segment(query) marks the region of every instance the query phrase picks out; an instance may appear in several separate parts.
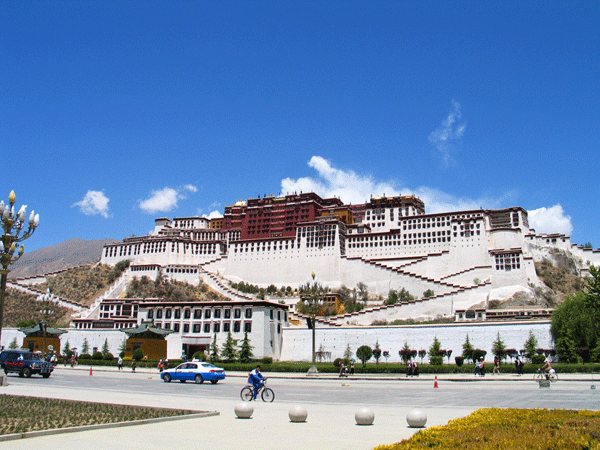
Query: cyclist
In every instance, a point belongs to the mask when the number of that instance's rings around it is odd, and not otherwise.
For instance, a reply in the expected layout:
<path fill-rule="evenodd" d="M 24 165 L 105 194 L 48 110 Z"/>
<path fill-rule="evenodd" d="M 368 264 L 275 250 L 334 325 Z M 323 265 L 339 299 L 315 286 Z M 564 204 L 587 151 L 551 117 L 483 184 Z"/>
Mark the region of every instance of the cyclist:
<path fill-rule="evenodd" d="M 546 378 L 549 379 L 549 376 L 555 373 L 555 371 L 552 367 L 549 358 L 547 358 L 544 365 L 541 370 L 542 370 L 542 372 L 546 374 Z"/>
<path fill-rule="evenodd" d="M 251 371 L 249 375 L 249 382 L 253 385 L 254 389 L 253 398 L 255 401 L 259 390 L 263 384 L 263 381 L 265 378 L 262 374 L 260 370 L 260 365 L 257 365 L 256 368 Z"/>

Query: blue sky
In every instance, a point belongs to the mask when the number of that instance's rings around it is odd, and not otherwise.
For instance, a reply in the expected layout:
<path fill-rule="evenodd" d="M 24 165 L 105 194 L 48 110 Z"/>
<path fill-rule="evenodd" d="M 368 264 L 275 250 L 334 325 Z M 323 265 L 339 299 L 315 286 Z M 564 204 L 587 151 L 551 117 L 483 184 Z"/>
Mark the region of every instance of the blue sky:
<path fill-rule="evenodd" d="M 149 233 L 156 218 L 219 214 L 227 204 L 260 195 L 313 190 L 323 196 L 337 196 L 350 203 L 368 202 L 370 195 L 416 194 L 425 201 L 427 212 L 520 206 L 530 211 L 530 222 L 538 232 L 560 232 L 571 236 L 573 243 L 600 245 L 599 171 L 600 115 L 600 2 L 372 1 L 248 1 L 12 2 L 0 2 L 0 150 L 4 160 L 0 197 L 6 202 L 11 189 L 16 190 L 18 207 L 24 203 L 41 215 L 39 229 L 25 244 L 26 252 L 77 237 L 87 239 L 116 238 Z"/>

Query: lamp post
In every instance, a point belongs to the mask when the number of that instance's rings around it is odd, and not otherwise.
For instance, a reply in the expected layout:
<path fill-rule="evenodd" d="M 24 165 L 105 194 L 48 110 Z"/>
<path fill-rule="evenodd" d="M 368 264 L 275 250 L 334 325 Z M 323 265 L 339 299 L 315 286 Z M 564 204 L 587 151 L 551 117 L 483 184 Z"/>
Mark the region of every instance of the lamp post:
<path fill-rule="evenodd" d="M 308 310 L 310 315 L 310 320 L 309 327 L 312 331 L 312 364 L 307 373 L 309 375 L 315 376 L 318 375 L 318 370 L 316 366 L 315 336 L 316 332 L 316 310 L 323 305 L 323 298 L 312 297 L 309 299 L 305 299 L 304 303 Z"/>
<path fill-rule="evenodd" d="M 27 223 L 26 218 L 26 213 L 27 205 L 23 205 L 15 214 L 14 205 L 16 198 L 15 192 L 11 191 L 8 198 L 9 202 L 6 206 L 3 201 L 0 201 L 0 211 L 2 226 L 2 234 L 0 238 L 0 340 L 1 343 L 4 302 L 6 288 L 7 276 L 10 271 L 9 266 L 20 258 L 24 252 L 24 246 L 18 244 L 32 235 L 39 223 L 39 214 L 35 214 L 32 210 L 28 220 L 28 227 L 22 236 L 23 226 Z"/>
<path fill-rule="evenodd" d="M 312 364 L 307 374 L 313 376 L 319 375 L 316 365 L 315 336 L 316 323 L 315 319 L 318 311 L 323 305 L 324 302 L 323 297 L 327 289 L 322 286 L 321 282 L 317 279 L 314 271 L 313 271 L 308 281 L 300 288 L 304 292 L 306 296 L 303 301 L 304 306 L 304 310 L 310 317 L 307 321 L 310 329 L 312 330 Z"/>
<path fill-rule="evenodd" d="M 39 322 L 40 330 L 43 331 L 43 344 L 42 353 L 46 358 L 48 354 L 46 345 L 47 327 L 47 318 L 53 314 L 54 314 L 54 310 L 50 309 L 43 309 L 39 311 L 41 315 L 42 315 L 44 320 Z"/>

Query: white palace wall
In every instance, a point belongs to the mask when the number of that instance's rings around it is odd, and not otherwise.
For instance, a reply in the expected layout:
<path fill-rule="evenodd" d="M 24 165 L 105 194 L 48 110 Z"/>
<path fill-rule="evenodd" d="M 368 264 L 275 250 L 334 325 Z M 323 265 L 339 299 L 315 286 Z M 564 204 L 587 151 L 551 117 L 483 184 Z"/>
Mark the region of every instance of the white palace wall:
<path fill-rule="evenodd" d="M 361 345 L 368 345 L 373 349 L 378 342 L 381 349 L 390 353 L 389 362 L 400 362 L 399 353 L 406 341 L 412 350 L 429 349 L 435 336 L 440 341 L 442 349 L 453 350 L 451 361 L 462 354 L 462 346 L 468 334 L 473 347 L 487 351 L 486 360 L 492 361 L 492 346 L 499 333 L 506 347 L 521 350 L 529 336 L 530 331 L 536 336 L 539 348 L 549 349 L 554 347 L 551 336 L 549 321 L 534 322 L 486 323 L 365 327 L 316 328 L 316 349 L 331 352 L 332 360 L 343 356 L 349 344 L 353 354 Z M 280 336 L 267 321 L 257 321 L 251 341 L 255 357 L 276 356 L 281 348 L 280 361 L 310 361 L 312 357 L 312 333 L 310 329 L 295 327 L 284 327 Z M 61 337 L 61 351 L 68 340 L 70 348 L 76 348 L 79 353 L 86 338 L 91 351 L 95 347 L 101 350 L 106 340 L 111 354 L 116 355 L 127 335 L 119 330 L 79 330 L 69 329 Z M 181 355 L 181 338 L 170 334 L 167 338 L 168 357 L 174 359 Z M 20 345 L 25 335 L 16 329 L 7 328 L 2 331 L 2 345 L 8 347 L 15 337 Z M 221 336 L 217 345 L 222 346 L 225 338 Z"/>
<path fill-rule="evenodd" d="M 473 347 L 487 351 L 486 361 L 493 361 L 492 347 L 499 334 L 507 349 L 512 348 L 521 351 L 531 331 L 537 339 L 539 348 L 549 349 L 554 347 L 551 336 L 549 321 L 527 322 L 459 324 L 362 327 L 316 328 L 315 349 L 330 352 L 332 360 L 343 357 L 348 345 L 349 345 L 355 359 L 356 350 L 364 344 L 374 348 L 378 342 L 382 351 L 389 351 L 390 355 L 388 362 L 399 362 L 401 359 L 398 352 L 403 348 L 405 342 L 414 350 L 429 350 L 436 336 L 440 342 L 442 349 L 452 350 L 451 362 L 454 363 L 454 357 L 462 355 L 462 346 L 466 339 L 467 333 Z M 286 328 L 284 332 L 283 346 L 281 360 L 309 361 L 312 359 L 312 331 L 304 328 Z M 379 362 L 386 362 L 383 356 Z M 427 356 L 423 362 L 428 362 Z"/>

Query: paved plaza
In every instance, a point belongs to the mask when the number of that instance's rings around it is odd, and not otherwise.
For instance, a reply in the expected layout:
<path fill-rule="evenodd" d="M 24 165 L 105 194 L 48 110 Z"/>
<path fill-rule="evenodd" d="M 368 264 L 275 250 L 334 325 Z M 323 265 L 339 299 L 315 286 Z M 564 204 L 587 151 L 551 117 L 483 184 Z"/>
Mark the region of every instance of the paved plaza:
<path fill-rule="evenodd" d="M 238 419 L 235 414 L 235 406 L 241 402 L 239 391 L 245 384 L 246 374 L 230 374 L 222 384 L 161 383 L 157 371 L 145 370 L 117 372 L 111 369 L 95 370 L 90 377 L 88 368 L 75 369 L 59 367 L 50 379 L 8 377 L 9 385 L 0 388 L 3 394 L 23 395 L 148 406 L 191 409 L 216 414 L 206 417 L 174 420 L 142 425 L 104 428 L 93 430 L 28 438 L 24 441 L 0 441 L 0 449 L 14 448 L 21 444 L 47 449 L 149 449 L 153 448 L 228 449 L 256 447 L 263 449 L 370 449 L 381 444 L 390 444 L 412 436 L 418 429 L 408 427 L 405 416 L 414 408 L 422 409 L 428 416 L 426 427 L 445 424 L 450 420 L 465 416 L 481 407 L 532 407 L 578 409 L 600 409 L 600 377 L 596 375 L 565 375 L 549 389 L 540 389 L 529 375 L 519 378 L 512 374 L 479 378 L 468 375 L 424 375 L 414 379 L 397 376 L 369 376 L 346 379 L 329 376 L 310 379 L 298 374 L 270 374 L 269 384 L 276 393 L 275 403 L 255 402 L 251 419 Z M 356 425 L 355 412 L 365 406 L 371 408 L 375 415 L 373 426 Z M 296 405 L 304 406 L 309 414 L 305 423 L 290 422 L 289 410 Z"/>

